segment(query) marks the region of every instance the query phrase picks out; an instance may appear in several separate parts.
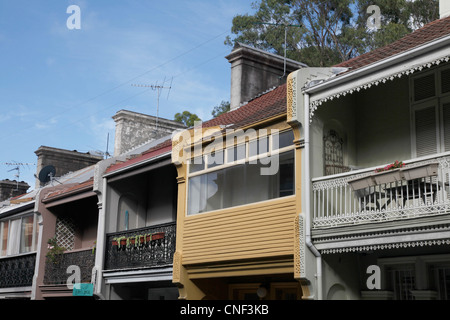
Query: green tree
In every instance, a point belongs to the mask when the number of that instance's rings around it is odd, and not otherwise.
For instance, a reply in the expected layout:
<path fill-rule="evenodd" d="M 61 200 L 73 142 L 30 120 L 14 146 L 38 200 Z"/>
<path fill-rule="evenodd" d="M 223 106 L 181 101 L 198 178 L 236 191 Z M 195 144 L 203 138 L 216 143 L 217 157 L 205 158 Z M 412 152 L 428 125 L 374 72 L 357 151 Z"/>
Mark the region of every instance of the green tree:
<path fill-rule="evenodd" d="M 214 107 L 213 111 L 211 113 L 214 118 L 215 118 L 220 115 L 229 111 L 230 109 L 230 102 L 226 101 L 222 101 L 220 104 L 220 105 Z"/>
<path fill-rule="evenodd" d="M 191 113 L 188 111 L 184 111 L 181 113 L 176 113 L 174 116 L 174 120 L 183 124 L 187 126 L 187 127 L 191 127 L 194 126 L 195 121 L 201 121 L 201 119 L 195 114 Z"/>
<path fill-rule="evenodd" d="M 225 43 L 229 45 L 240 42 L 280 55 L 284 55 L 285 27 L 286 29 L 286 54 L 288 58 L 303 62 L 311 66 L 330 66 L 392 42 L 423 25 L 438 18 L 438 6 L 439 0 L 417 0 L 413 1 L 405 0 L 260 0 L 251 6 L 256 12 L 252 15 L 238 15 L 234 17 L 231 31 L 235 36 L 226 38 Z M 367 20 L 373 13 L 367 13 L 367 8 L 371 5 L 376 5 L 380 7 L 381 17 L 381 29 L 376 31 L 370 30 L 367 26 Z"/>

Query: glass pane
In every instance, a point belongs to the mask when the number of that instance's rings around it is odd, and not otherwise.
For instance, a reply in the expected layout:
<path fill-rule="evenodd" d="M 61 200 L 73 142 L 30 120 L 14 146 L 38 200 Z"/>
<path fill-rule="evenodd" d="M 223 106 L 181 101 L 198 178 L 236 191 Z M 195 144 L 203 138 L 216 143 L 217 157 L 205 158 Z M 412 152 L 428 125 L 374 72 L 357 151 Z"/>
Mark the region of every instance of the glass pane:
<path fill-rule="evenodd" d="M 187 214 L 190 215 L 202 212 L 206 209 L 206 197 L 207 175 L 205 174 L 195 177 L 189 178 L 188 193 L 189 191 L 188 198 L 188 210 Z"/>
<path fill-rule="evenodd" d="M 212 153 L 207 156 L 208 161 L 207 159 L 208 168 L 212 168 L 224 164 L 224 151 L 222 150 L 218 150 L 220 151 L 210 152 Z"/>
<path fill-rule="evenodd" d="M 278 139 L 278 148 L 281 149 L 285 147 L 292 146 L 293 144 L 294 139 L 294 135 L 292 130 L 288 130 L 288 131 L 281 132 L 281 133 L 277 135 L 273 135 L 273 139 L 279 138 Z M 278 149 L 274 147 L 277 145 L 273 140 L 273 149 Z"/>
<path fill-rule="evenodd" d="M 245 159 L 246 155 L 246 146 L 247 145 L 243 144 L 232 148 L 228 148 L 227 151 L 227 163 L 232 163 L 236 161 Z"/>
<path fill-rule="evenodd" d="M 6 256 L 7 245 L 8 233 L 9 227 L 9 223 L 8 221 L 4 221 L 2 224 L 2 228 L 1 232 L 2 236 L 1 243 L 0 249 L 1 247 L 0 256 Z"/>
<path fill-rule="evenodd" d="M 272 164 L 265 165 L 261 164 L 262 159 L 254 164 L 249 163 L 233 166 L 198 176 L 189 179 L 188 194 L 188 215 L 231 207 L 234 206 L 272 199 L 280 197 L 294 194 L 294 150 L 279 155 L 279 167 L 275 174 L 271 175 L 265 175 L 261 174 L 261 168 L 272 165 Z"/>
<path fill-rule="evenodd" d="M 267 136 L 257 139 L 258 140 L 253 140 L 249 142 L 249 157 L 250 157 L 266 153 L 269 151 L 269 137 Z"/>
<path fill-rule="evenodd" d="M 202 157 L 197 157 L 192 160 L 191 161 L 189 167 L 189 172 L 192 173 L 205 169 L 205 165 L 204 158 Z"/>
<path fill-rule="evenodd" d="M 21 236 L 20 245 L 20 253 L 24 253 L 32 251 L 33 226 L 33 216 L 30 216 L 22 218 Z"/>

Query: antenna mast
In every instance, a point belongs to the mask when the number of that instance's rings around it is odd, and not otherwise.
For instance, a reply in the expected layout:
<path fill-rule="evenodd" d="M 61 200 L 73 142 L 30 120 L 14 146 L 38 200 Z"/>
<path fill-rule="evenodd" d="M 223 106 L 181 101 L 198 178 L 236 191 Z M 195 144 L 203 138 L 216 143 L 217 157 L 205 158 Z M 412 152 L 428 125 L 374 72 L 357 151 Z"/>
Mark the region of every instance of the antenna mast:
<path fill-rule="evenodd" d="M 285 36 L 284 43 L 284 69 L 283 78 L 286 74 L 286 59 L 287 41 L 287 31 L 288 27 L 301 27 L 301 25 L 295 25 L 284 23 L 279 24 L 275 23 L 268 23 L 258 22 L 254 22 L 254 24 L 271 25 L 280 26 L 284 26 L 284 32 L 285 30 L 284 38 Z"/>
<path fill-rule="evenodd" d="M 162 89 L 169 89 L 168 95 L 167 98 L 168 98 L 172 84 L 173 79 L 172 77 L 171 83 L 169 87 L 165 87 L 164 85 L 165 81 L 164 79 L 163 85 L 157 85 L 159 84 L 153 85 L 132 84 L 132 86 L 150 88 L 154 90 L 157 90 L 157 106 L 156 125 L 156 131 L 158 128 L 159 108 L 159 103 L 160 93 Z"/>
<path fill-rule="evenodd" d="M 14 166 L 15 167 L 7 171 L 10 172 L 15 170 L 18 172 L 15 174 L 16 180 L 16 190 L 18 190 L 18 185 L 20 178 L 20 168 L 21 166 L 36 165 L 33 163 L 28 163 L 10 162 L 4 162 L 0 163 L 2 164 L 10 166 Z"/>

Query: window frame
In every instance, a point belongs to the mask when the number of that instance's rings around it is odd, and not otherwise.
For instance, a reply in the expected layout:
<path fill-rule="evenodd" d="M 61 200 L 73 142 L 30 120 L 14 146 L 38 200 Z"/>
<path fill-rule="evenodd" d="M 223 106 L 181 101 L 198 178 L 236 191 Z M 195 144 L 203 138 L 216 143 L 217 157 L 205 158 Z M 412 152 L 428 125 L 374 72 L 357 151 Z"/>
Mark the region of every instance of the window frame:
<path fill-rule="evenodd" d="M 37 248 L 38 226 L 38 217 L 36 213 L 32 212 L 22 214 L 5 218 L 0 220 L 0 259 L 5 258 L 22 255 L 28 254 L 36 252 Z M 31 235 L 32 239 L 31 250 L 22 253 L 22 234 L 24 219 L 29 217 L 33 217 Z M 20 220 L 19 229 L 17 234 L 11 235 L 12 230 L 11 226 L 13 221 Z M 3 248 L 3 233 L 4 229 L 3 227 L 5 222 L 9 223 L 8 224 L 8 234 L 6 238 L 6 248 Z M 15 242 L 15 248 L 14 252 L 8 253 L 8 250 L 10 241 Z M 5 249 L 5 254 L 3 255 L 2 253 Z"/>
<path fill-rule="evenodd" d="M 254 203 L 277 200 L 281 197 L 253 202 L 251 202 L 240 205 L 200 212 L 193 214 L 189 214 L 189 198 L 190 194 L 189 181 L 192 178 L 202 175 L 249 163 L 252 164 L 256 164 L 259 159 L 263 159 L 277 154 L 279 155 L 296 149 L 294 142 L 295 138 L 293 129 L 289 128 L 278 131 L 276 134 L 269 133 L 261 137 L 268 138 L 268 152 L 260 153 L 250 157 L 249 150 L 250 143 L 259 142 L 260 136 L 258 135 L 254 138 L 245 140 L 244 142 L 238 143 L 234 143 L 232 147 L 228 146 L 224 143 L 221 148 L 217 147 L 214 151 L 222 151 L 224 154 L 223 158 L 225 163 L 208 168 L 208 155 L 205 155 L 202 149 L 202 154 L 194 156 L 187 161 L 186 178 L 186 187 L 185 208 L 184 213 L 186 217 L 198 215 L 240 206 L 250 205 Z M 274 148 L 273 139 L 274 135 L 280 136 L 288 132 L 292 134 L 293 139 L 291 144 L 287 146 L 275 149 Z M 228 149 L 237 148 L 245 144 L 245 157 L 242 159 L 228 161 Z M 203 159 L 204 169 L 193 172 L 190 172 L 190 168 L 193 164 L 192 161 L 201 156 Z M 295 181 L 296 169 L 296 155 L 294 150 L 293 154 L 294 162 L 294 181 L 293 194 L 285 197 L 291 197 L 296 195 Z"/>
<path fill-rule="evenodd" d="M 442 73 L 445 71 L 450 70 L 450 65 L 439 66 L 424 72 L 410 76 L 409 86 L 410 90 L 410 116 L 411 138 L 411 148 L 412 158 L 417 158 L 418 156 L 416 140 L 416 111 L 422 109 L 430 107 L 434 107 L 436 116 L 436 153 L 442 153 L 450 150 L 445 150 L 445 142 L 444 138 L 445 130 L 444 126 L 443 109 L 444 104 L 450 103 L 450 91 L 445 93 L 442 92 Z M 424 98 L 424 99 L 416 101 L 414 100 L 415 94 L 415 89 L 414 82 L 416 79 L 425 77 L 430 74 L 434 74 L 435 88 L 433 97 Z"/>

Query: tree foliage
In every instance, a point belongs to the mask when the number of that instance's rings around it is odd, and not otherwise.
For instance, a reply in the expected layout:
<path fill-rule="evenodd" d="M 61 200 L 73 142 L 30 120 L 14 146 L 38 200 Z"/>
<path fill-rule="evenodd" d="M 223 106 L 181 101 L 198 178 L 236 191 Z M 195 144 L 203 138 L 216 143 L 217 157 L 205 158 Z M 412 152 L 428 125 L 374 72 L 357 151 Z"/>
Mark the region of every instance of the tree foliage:
<path fill-rule="evenodd" d="M 188 127 L 190 127 L 194 126 L 196 120 L 197 121 L 201 121 L 201 119 L 195 114 L 191 113 L 188 111 L 184 111 L 181 113 L 176 113 L 174 116 L 174 120 L 183 124 Z"/>
<path fill-rule="evenodd" d="M 408 33 L 438 18 L 439 12 L 439 0 L 417 0 L 413 1 L 405 0 L 260 0 L 251 6 L 256 12 L 252 15 L 238 15 L 233 19 L 232 32 L 236 37 L 226 37 L 225 43 L 229 45 L 240 42 L 280 55 L 284 55 L 284 42 L 286 29 L 286 54 L 288 58 L 303 62 L 311 66 L 330 66 L 341 62 L 378 47 L 383 46 L 396 40 Z M 380 7 L 381 19 L 381 28 L 375 31 L 368 28 L 367 22 L 372 13 L 366 11 L 371 4 Z"/>
<path fill-rule="evenodd" d="M 220 104 L 220 105 L 214 107 L 213 111 L 211 113 L 214 118 L 215 118 L 220 115 L 229 111 L 230 109 L 230 102 L 226 101 L 222 101 Z"/>

